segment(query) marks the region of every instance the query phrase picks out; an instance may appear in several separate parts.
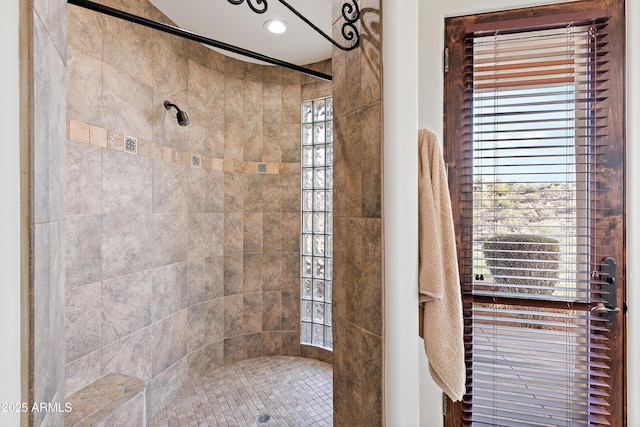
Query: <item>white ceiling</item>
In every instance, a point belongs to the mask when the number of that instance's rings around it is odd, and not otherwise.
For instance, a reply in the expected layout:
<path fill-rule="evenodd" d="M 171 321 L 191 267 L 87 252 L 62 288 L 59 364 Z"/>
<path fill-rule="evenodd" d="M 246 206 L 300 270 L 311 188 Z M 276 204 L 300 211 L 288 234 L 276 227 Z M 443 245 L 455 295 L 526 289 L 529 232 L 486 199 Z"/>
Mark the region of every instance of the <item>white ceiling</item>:
<path fill-rule="evenodd" d="M 258 7 L 260 0 L 247 0 L 239 5 L 234 5 L 225 0 L 149 0 L 154 5 L 181 28 L 215 40 L 256 52 L 277 59 L 299 65 L 304 65 L 327 59 L 331 56 L 332 44 L 307 25 L 277 0 L 266 0 L 269 9 L 261 15 L 252 11 L 246 2 L 250 1 Z M 331 35 L 331 0 L 287 0 L 288 3 L 327 34 Z M 288 30 L 283 34 L 272 34 L 263 28 L 264 23 L 271 19 L 279 19 L 288 23 Z M 258 61 L 242 56 L 238 56 L 226 51 L 220 51 L 226 55 L 252 62 Z"/>

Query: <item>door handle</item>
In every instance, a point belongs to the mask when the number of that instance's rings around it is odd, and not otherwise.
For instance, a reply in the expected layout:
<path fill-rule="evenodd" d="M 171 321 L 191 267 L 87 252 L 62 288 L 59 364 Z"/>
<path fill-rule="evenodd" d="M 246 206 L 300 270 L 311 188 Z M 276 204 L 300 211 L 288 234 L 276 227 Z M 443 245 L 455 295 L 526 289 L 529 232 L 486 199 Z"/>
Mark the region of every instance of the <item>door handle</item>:
<path fill-rule="evenodd" d="M 605 301 L 599 303 L 595 306 L 591 308 L 591 312 L 599 315 L 607 319 L 607 324 L 611 325 L 615 322 L 616 316 L 622 311 L 617 306 L 617 265 L 615 261 L 612 257 L 604 257 L 600 266 L 599 278 L 604 282 L 601 285 L 602 297 Z"/>
<path fill-rule="evenodd" d="M 613 313 L 618 314 L 616 313 L 620 313 L 620 309 L 621 308 L 608 306 L 601 302 L 602 303 L 599 303 L 595 306 L 591 308 L 591 312 L 598 314 L 603 314 L 607 315 Z"/>

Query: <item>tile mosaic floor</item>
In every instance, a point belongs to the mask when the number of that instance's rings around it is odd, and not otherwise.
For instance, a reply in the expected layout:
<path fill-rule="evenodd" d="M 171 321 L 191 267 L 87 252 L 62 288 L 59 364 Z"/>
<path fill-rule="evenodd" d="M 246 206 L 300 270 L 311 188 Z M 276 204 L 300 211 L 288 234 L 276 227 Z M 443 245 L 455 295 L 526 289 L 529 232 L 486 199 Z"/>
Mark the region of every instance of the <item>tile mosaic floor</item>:
<path fill-rule="evenodd" d="M 308 427 L 333 426 L 332 383 L 332 365 L 312 359 L 280 356 L 245 360 L 226 367 L 219 368 L 197 383 L 188 385 L 153 416 L 148 420 L 148 427 L 219 426 L 239 427 L 252 426 L 264 427 L 285 426 Z M 258 423 L 256 419 L 262 415 L 268 415 L 270 420 Z"/>

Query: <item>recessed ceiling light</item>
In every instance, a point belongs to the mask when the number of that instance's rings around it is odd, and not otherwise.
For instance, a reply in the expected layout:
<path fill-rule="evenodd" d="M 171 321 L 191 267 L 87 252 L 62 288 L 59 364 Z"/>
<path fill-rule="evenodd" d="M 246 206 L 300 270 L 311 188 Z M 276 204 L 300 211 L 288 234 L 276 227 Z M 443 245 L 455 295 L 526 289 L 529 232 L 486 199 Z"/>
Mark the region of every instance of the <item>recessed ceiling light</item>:
<path fill-rule="evenodd" d="M 273 33 L 278 34 L 284 33 L 287 29 L 287 24 L 283 21 L 275 19 L 273 20 L 269 20 L 264 23 L 264 28 Z"/>

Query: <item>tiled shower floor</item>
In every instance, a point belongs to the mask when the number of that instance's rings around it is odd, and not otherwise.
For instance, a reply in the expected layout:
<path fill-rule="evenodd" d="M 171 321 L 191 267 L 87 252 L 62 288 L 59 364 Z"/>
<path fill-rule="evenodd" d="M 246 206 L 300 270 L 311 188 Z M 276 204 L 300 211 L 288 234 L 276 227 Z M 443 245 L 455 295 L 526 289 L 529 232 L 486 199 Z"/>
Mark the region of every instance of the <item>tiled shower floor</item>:
<path fill-rule="evenodd" d="M 333 426 L 332 387 L 332 365 L 312 359 L 281 356 L 250 359 L 217 369 L 197 383 L 188 385 L 153 416 L 148 421 L 148 427 L 219 426 L 257 426 L 261 427 L 284 426 L 313 427 Z M 263 414 L 270 415 L 270 420 L 265 423 L 256 424 L 256 418 Z"/>

